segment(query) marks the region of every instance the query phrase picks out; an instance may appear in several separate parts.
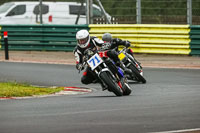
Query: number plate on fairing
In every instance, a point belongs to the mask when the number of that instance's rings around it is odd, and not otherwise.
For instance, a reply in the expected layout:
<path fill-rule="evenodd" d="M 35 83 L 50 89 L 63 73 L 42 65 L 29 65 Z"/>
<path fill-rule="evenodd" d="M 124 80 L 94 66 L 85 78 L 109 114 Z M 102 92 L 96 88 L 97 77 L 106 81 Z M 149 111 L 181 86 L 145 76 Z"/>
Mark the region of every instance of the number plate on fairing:
<path fill-rule="evenodd" d="M 103 61 L 100 56 L 96 53 L 96 54 L 91 57 L 87 62 L 91 68 L 93 70 L 103 62 Z"/>

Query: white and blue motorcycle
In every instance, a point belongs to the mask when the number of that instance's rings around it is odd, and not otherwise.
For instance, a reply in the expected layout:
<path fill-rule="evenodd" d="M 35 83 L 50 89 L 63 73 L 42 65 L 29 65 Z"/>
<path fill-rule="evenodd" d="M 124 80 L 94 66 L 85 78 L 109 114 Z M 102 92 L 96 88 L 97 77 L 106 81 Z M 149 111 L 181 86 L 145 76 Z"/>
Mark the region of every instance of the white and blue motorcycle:
<path fill-rule="evenodd" d="M 118 73 L 117 74 L 112 71 L 108 66 L 106 62 L 108 62 L 112 63 L 114 67 L 117 67 L 110 58 L 104 56 L 104 54 L 100 51 L 94 51 L 90 49 L 87 49 L 84 54 L 85 56 L 84 60 L 84 65 L 88 65 L 94 73 L 95 74 L 95 78 L 96 76 L 100 82 L 99 82 L 104 88 L 103 90 L 107 89 L 108 91 L 112 92 L 117 96 L 130 95 L 132 90 L 131 89 L 128 83 L 126 78 L 123 73 L 123 72 L 120 68 L 116 68 L 118 69 Z"/>

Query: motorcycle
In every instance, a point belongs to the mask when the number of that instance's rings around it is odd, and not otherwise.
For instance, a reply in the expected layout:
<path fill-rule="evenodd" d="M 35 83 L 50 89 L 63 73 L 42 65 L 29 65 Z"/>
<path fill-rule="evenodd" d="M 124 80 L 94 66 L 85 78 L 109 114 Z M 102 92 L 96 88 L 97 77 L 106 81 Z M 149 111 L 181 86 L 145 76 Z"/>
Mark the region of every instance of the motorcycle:
<path fill-rule="evenodd" d="M 114 64 L 110 58 L 104 56 L 104 52 L 95 50 L 97 51 L 95 51 L 90 49 L 86 49 L 84 53 L 84 63 L 83 67 L 86 65 L 88 65 L 94 73 L 96 78 L 101 82 L 99 82 L 104 88 L 103 90 L 107 89 L 108 91 L 112 92 L 117 96 L 130 95 L 131 91 L 132 91 L 129 85 L 128 84 L 127 80 L 124 76 L 122 70 L 118 69 L 118 74 L 115 73 L 108 67 L 107 62 L 112 63 Z"/>
<path fill-rule="evenodd" d="M 139 82 L 146 83 L 146 79 L 144 78 L 142 68 L 138 62 L 129 54 L 127 53 L 127 49 L 125 46 L 123 49 L 119 51 L 119 55 L 118 56 L 122 63 L 121 65 L 123 69 L 126 69 L 127 68 L 131 70 L 131 72 L 126 72 L 127 77 L 129 80 L 133 80 Z"/>

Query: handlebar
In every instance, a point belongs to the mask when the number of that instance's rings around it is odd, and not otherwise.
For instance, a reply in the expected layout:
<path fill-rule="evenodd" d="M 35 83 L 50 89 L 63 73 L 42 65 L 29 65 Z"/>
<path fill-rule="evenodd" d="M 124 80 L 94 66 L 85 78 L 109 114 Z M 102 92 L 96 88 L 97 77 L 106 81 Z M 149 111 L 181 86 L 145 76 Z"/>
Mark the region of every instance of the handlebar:
<path fill-rule="evenodd" d="M 127 47 L 124 47 L 123 49 L 118 52 L 120 53 L 127 50 Z"/>

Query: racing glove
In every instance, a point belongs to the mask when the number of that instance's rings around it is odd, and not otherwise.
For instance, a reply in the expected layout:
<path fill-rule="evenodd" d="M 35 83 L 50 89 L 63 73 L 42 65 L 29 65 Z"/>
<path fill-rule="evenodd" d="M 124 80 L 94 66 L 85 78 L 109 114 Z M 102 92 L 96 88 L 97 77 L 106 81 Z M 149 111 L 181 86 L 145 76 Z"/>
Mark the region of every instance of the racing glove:
<path fill-rule="evenodd" d="M 77 64 L 76 65 L 76 69 L 81 71 L 82 70 L 84 69 L 83 64 L 79 63 Z"/>
<path fill-rule="evenodd" d="M 130 42 L 129 41 L 125 41 L 125 46 L 126 48 L 130 47 Z"/>

